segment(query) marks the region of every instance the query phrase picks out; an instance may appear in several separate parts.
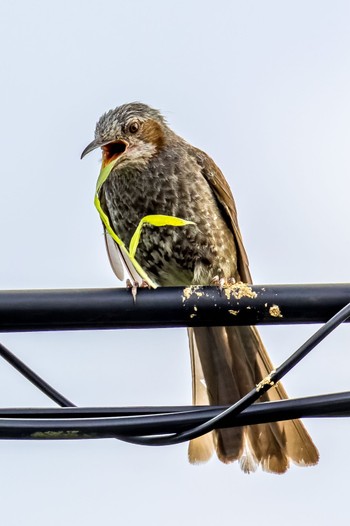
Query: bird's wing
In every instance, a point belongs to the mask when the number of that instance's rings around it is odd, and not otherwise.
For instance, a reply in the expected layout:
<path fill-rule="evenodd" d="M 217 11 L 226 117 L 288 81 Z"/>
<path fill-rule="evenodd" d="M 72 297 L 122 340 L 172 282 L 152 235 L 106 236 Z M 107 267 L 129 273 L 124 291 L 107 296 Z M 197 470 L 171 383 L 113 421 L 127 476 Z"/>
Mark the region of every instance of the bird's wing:
<path fill-rule="evenodd" d="M 266 471 L 283 472 L 288 468 L 288 457 L 296 463 L 303 465 L 312 465 L 318 462 L 318 452 L 305 428 L 300 420 L 294 420 L 289 422 L 248 427 L 249 446 L 253 453 Z M 241 397 L 246 393 L 245 375 L 254 371 L 255 377 L 251 379 L 251 388 L 271 372 L 273 366 L 258 332 L 255 327 L 225 327 L 229 345 L 225 348 L 224 342 L 220 344 L 216 352 L 212 352 L 219 333 L 222 328 L 206 328 L 208 333 L 212 331 L 215 337 L 210 344 L 208 335 L 201 342 L 201 353 L 210 360 L 214 357 L 214 362 L 219 364 L 220 352 L 224 352 L 226 357 L 233 353 L 230 363 L 240 362 L 238 367 L 232 369 L 235 381 L 239 387 Z M 197 149 L 196 158 L 203 175 L 208 182 L 234 236 L 237 251 L 238 272 L 241 280 L 252 284 L 247 255 L 244 248 L 242 239 L 238 224 L 236 208 L 230 188 L 221 171 L 205 153 Z M 225 379 L 231 371 L 230 367 L 222 367 L 215 373 L 214 367 L 210 367 L 205 376 L 209 392 L 217 392 L 216 386 L 217 378 L 219 378 L 225 396 Z M 275 389 L 265 395 L 264 400 L 276 400 L 289 398 L 280 382 Z M 270 452 L 275 440 L 285 442 L 285 451 L 281 453 L 287 457 L 287 463 L 282 459 L 278 460 L 278 455 Z M 196 341 L 198 349 L 200 333 L 205 328 L 193 328 L 193 337 Z M 210 402 L 215 405 L 220 405 L 222 401 L 215 399 Z M 234 390 L 231 385 L 228 396 L 234 397 Z M 225 462 L 225 453 L 220 455 L 219 451 L 220 458 Z M 254 369 L 245 365 L 255 363 Z M 243 469 L 251 470 L 251 466 L 243 466 Z M 203 349 L 203 345 L 208 345 L 207 352 Z M 231 399 L 230 404 L 240 396 Z M 262 453 L 265 446 L 267 450 Z M 225 444 L 222 438 L 221 444 Z M 216 442 L 220 447 L 220 441 Z"/>
<path fill-rule="evenodd" d="M 252 283 L 252 279 L 249 268 L 249 263 L 238 224 L 237 212 L 234 200 L 229 186 L 223 174 L 210 157 L 204 152 L 197 150 L 197 159 L 203 175 L 207 181 L 216 198 L 220 208 L 223 210 L 228 225 L 233 232 L 237 250 L 237 255 L 238 271 L 241 280 L 247 283 Z"/>
<path fill-rule="evenodd" d="M 142 279 L 136 271 L 126 252 L 116 243 L 104 227 L 104 233 L 106 248 L 109 260 L 113 271 L 116 277 L 122 281 L 124 278 L 124 267 L 126 268 L 129 275 L 132 280 L 141 283 Z M 101 206 L 104 212 L 107 216 L 110 222 L 111 222 L 103 191 L 102 191 L 100 196 L 101 202 Z"/>
<path fill-rule="evenodd" d="M 126 252 L 122 250 L 122 248 L 118 246 L 106 230 L 104 228 L 104 233 L 107 252 L 110 263 L 113 270 L 118 279 L 123 280 L 124 278 L 124 265 L 131 279 L 135 282 L 141 283 L 142 279 L 136 271 Z"/>
<path fill-rule="evenodd" d="M 104 231 L 104 235 L 107 253 L 108 255 L 109 261 L 114 272 L 118 279 L 122 281 L 124 278 L 124 268 L 122 263 L 121 252 L 118 246 L 114 241 L 105 228 Z"/>

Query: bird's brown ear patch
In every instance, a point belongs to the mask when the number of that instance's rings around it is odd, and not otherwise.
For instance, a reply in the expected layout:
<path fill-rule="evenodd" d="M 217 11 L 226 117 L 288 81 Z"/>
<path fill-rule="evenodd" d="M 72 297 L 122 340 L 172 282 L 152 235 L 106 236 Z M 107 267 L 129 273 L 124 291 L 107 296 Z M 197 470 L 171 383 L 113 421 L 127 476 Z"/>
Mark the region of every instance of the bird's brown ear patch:
<path fill-rule="evenodd" d="M 143 128 L 142 132 L 143 136 L 147 142 L 153 143 L 158 151 L 163 147 L 164 143 L 164 134 L 161 125 L 157 122 L 153 120 L 148 120 L 143 123 Z"/>

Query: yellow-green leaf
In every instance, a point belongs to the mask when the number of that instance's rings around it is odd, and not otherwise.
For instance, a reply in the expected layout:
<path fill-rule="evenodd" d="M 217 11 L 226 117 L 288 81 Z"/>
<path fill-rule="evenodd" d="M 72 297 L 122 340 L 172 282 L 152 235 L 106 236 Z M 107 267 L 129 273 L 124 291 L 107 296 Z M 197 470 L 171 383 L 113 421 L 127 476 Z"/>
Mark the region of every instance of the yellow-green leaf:
<path fill-rule="evenodd" d="M 154 215 L 149 215 L 142 218 L 131 239 L 129 247 L 129 253 L 131 258 L 134 258 L 140 240 L 142 227 L 146 223 L 159 227 L 164 226 L 183 226 L 191 224 L 194 225 L 195 223 L 174 216 L 170 216 L 158 214 Z"/>
<path fill-rule="evenodd" d="M 123 242 L 117 235 L 112 228 L 108 217 L 104 212 L 102 209 L 100 201 L 97 192 L 95 195 L 94 203 L 96 208 L 107 231 L 111 236 L 114 241 L 120 246 L 124 247 L 126 251 L 125 246 Z"/>
<path fill-rule="evenodd" d="M 97 192 L 95 195 L 94 204 L 107 231 L 115 242 L 119 245 L 120 249 L 126 253 L 135 269 L 142 279 L 146 281 L 151 288 L 157 288 L 157 284 L 150 278 L 134 257 L 130 255 L 123 242 L 117 235 L 114 231 L 110 224 L 109 218 L 102 209 L 100 201 Z"/>
<path fill-rule="evenodd" d="M 101 169 L 97 182 L 96 187 L 97 194 L 100 190 L 102 186 L 107 179 L 117 160 L 116 158 L 115 160 L 110 162 L 102 168 Z"/>
<path fill-rule="evenodd" d="M 176 227 L 196 224 L 191 221 L 188 221 L 177 217 L 158 214 L 145 216 L 140 221 L 130 241 L 129 249 L 128 251 L 123 241 L 118 236 L 113 229 L 111 225 L 108 217 L 102 209 L 99 197 L 99 193 L 103 184 L 107 179 L 117 160 L 115 160 L 102 167 L 96 185 L 96 192 L 94 202 L 96 208 L 107 231 L 120 248 L 129 258 L 136 271 L 140 276 L 144 280 L 153 288 L 157 288 L 157 284 L 151 279 L 140 265 L 135 258 L 136 251 L 140 240 L 142 227 L 146 223 L 159 227 L 164 226 L 174 226 Z"/>

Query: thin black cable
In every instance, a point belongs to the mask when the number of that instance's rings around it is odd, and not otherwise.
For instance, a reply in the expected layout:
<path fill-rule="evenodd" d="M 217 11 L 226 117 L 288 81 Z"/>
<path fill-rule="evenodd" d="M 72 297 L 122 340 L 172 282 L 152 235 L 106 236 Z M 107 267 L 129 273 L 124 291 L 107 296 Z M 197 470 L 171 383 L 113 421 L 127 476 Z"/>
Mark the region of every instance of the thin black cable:
<path fill-rule="evenodd" d="M 350 303 L 332 318 L 276 370 L 271 373 L 257 388 L 253 390 L 235 404 L 204 423 L 194 428 L 181 433 L 166 437 L 157 438 L 141 437 L 114 436 L 121 440 L 137 444 L 150 445 L 168 445 L 185 441 L 205 433 L 217 427 L 217 423 L 228 416 L 236 416 L 255 401 L 275 383 L 277 382 L 305 356 L 321 341 L 341 323 L 347 319 L 350 315 Z M 64 397 L 54 389 L 15 356 L 10 351 L 0 344 L 0 354 L 13 366 L 48 396 L 63 407 L 74 407 L 74 404 Z"/>
<path fill-rule="evenodd" d="M 174 415 L 174 422 L 178 422 L 180 414 L 186 415 L 187 423 L 194 423 L 201 419 L 205 421 L 210 417 L 215 416 L 231 406 L 191 406 L 146 406 L 124 407 L 76 407 L 54 408 L 43 407 L 37 408 L 0 408 L 0 419 L 46 419 L 65 420 L 72 419 L 76 420 L 87 419 L 119 418 L 124 422 L 134 422 L 136 417 L 147 417 L 148 422 L 153 422 L 156 427 L 165 417 L 170 423 Z M 265 418 L 270 414 L 272 421 L 307 417 L 345 417 L 350 416 L 350 391 L 346 392 L 335 393 L 304 397 L 293 399 L 270 401 L 252 405 L 235 418 L 227 417 L 227 425 L 240 426 L 244 418 L 244 425 L 251 425 L 254 417 L 260 420 L 255 423 L 261 423 L 260 418 Z M 154 429 L 158 433 L 160 429 Z"/>
<path fill-rule="evenodd" d="M 141 416 L 119 417 L 107 417 L 99 418 L 95 413 L 101 413 L 98 408 L 74 408 L 55 410 L 61 412 L 61 417 L 67 411 L 73 418 L 42 418 L 35 418 L 35 413 L 28 418 L 30 410 L 18 410 L 27 418 L 4 418 L 2 413 L 0 419 L 0 439 L 89 439 L 116 438 L 116 435 L 125 437 L 136 436 L 142 433 L 146 435 L 159 435 L 172 433 L 190 429 L 195 425 L 205 422 L 209 415 L 213 416 L 221 411 L 222 407 L 206 407 L 198 409 L 164 414 L 145 414 Z M 298 399 L 259 403 L 248 408 L 234 418 L 230 415 L 220 422 L 220 427 L 232 427 L 287 420 L 304 417 L 339 417 L 350 416 L 350 392 L 346 392 Z M 110 414 L 112 408 L 102 408 Z M 133 408 L 138 412 L 146 408 Z M 84 418 L 78 416 L 82 411 Z M 45 408 L 45 412 L 54 410 Z M 87 414 L 95 416 L 86 418 Z"/>
<path fill-rule="evenodd" d="M 153 446 L 178 444 L 200 436 L 220 426 L 216 425 L 223 419 L 229 415 L 236 416 L 258 399 L 282 378 L 288 372 L 295 366 L 316 346 L 336 328 L 350 316 L 350 302 L 317 331 L 295 352 L 276 369 L 269 374 L 257 387 L 253 389 L 237 402 L 216 416 L 210 419 L 206 422 L 190 430 L 180 433 L 165 437 L 127 437 L 117 437 L 124 441 L 140 445 L 148 445 Z"/>
<path fill-rule="evenodd" d="M 56 390 L 51 386 L 42 378 L 38 375 L 16 356 L 10 351 L 2 344 L 0 342 L 0 355 L 11 365 L 17 370 L 40 390 L 55 402 L 62 407 L 74 407 L 75 405 Z"/>

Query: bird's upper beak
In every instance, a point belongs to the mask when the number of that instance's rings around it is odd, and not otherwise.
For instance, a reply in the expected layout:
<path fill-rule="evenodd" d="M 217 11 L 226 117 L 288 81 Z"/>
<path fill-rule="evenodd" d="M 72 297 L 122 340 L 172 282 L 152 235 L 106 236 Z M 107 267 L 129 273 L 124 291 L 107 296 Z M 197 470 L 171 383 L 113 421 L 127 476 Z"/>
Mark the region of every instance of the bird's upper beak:
<path fill-rule="evenodd" d="M 99 139 L 95 139 L 84 149 L 81 155 L 81 159 L 89 153 L 95 149 L 100 147 L 103 152 L 103 160 L 102 164 L 105 165 L 111 161 L 115 159 L 125 151 L 128 147 L 128 143 L 123 140 L 114 140 L 102 141 Z"/>
<path fill-rule="evenodd" d="M 99 147 L 101 147 L 106 144 L 109 144 L 106 142 L 107 143 L 103 143 L 98 139 L 96 139 L 87 145 L 87 146 L 83 151 L 81 155 L 81 159 L 87 155 L 89 153 Z M 108 142 L 110 142 L 109 140 Z"/>

